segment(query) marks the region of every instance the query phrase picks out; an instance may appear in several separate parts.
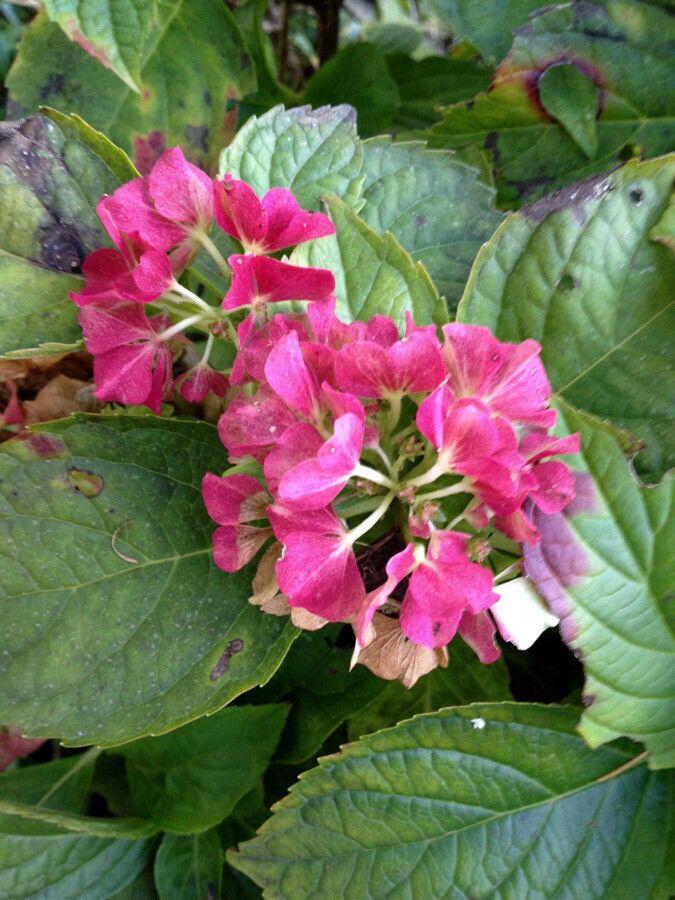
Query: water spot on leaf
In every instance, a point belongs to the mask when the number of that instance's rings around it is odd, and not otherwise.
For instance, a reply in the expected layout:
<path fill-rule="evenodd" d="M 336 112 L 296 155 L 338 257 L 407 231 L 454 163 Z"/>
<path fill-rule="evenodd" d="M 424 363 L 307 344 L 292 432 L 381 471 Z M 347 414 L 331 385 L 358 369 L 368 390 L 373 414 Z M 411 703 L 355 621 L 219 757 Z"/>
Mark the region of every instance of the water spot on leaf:
<path fill-rule="evenodd" d="M 74 467 L 68 469 L 66 477 L 70 486 L 76 493 L 81 494 L 88 499 L 92 499 L 98 496 L 104 488 L 104 482 L 102 478 L 91 471 L 78 469 Z"/>

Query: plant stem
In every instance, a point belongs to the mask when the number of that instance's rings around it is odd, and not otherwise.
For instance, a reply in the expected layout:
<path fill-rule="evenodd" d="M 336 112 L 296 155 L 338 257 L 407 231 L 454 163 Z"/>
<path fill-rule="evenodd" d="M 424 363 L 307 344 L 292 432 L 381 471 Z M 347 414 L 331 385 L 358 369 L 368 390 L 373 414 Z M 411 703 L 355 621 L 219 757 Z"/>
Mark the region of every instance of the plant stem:
<path fill-rule="evenodd" d="M 348 532 L 346 539 L 352 545 L 361 537 L 367 533 L 383 516 L 394 499 L 396 494 L 395 490 L 391 490 L 384 498 L 375 510 L 365 519 L 353 529 Z"/>
<path fill-rule="evenodd" d="M 203 321 L 203 314 L 195 314 L 171 326 L 157 336 L 157 340 L 161 340 L 166 341 L 190 327 L 192 325 Z"/>
<path fill-rule="evenodd" d="M 200 308 L 213 314 L 215 308 L 208 304 L 197 295 L 182 285 L 175 279 L 171 287 L 172 291 L 187 299 Z"/>
<path fill-rule="evenodd" d="M 199 366 L 206 366 L 212 349 L 215 337 L 211 331 L 208 336 L 203 354 Z"/>
<path fill-rule="evenodd" d="M 437 499 L 459 493 L 466 493 L 470 491 L 471 487 L 471 480 L 466 478 L 457 483 L 441 489 L 424 494 L 420 494 L 416 496 L 416 500 L 420 501 Z"/>
<path fill-rule="evenodd" d="M 353 472 L 354 477 L 360 477 L 391 489 L 395 488 L 394 482 L 388 477 L 374 468 L 358 463 Z"/>
<path fill-rule="evenodd" d="M 418 487 L 431 483 L 443 475 L 448 474 L 446 461 L 440 456 L 433 466 L 421 475 L 406 482 L 407 486 Z"/>

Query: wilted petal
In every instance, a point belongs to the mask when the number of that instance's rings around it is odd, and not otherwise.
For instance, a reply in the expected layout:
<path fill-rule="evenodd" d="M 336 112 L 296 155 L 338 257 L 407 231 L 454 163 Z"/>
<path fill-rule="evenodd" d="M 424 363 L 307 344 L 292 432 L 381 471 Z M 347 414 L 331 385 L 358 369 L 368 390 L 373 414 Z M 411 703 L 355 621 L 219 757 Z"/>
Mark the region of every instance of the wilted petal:
<path fill-rule="evenodd" d="M 388 680 L 400 680 L 406 688 L 412 688 L 419 678 L 438 667 L 448 667 L 448 658 L 446 648 L 432 649 L 411 642 L 402 631 L 398 620 L 376 613 L 373 622 L 374 637 L 365 648 L 359 648 L 354 661 L 363 664 L 379 677 Z"/>
<path fill-rule="evenodd" d="M 501 655 L 499 648 L 495 642 L 495 635 L 496 631 L 494 623 L 487 612 L 476 613 L 464 612 L 458 626 L 458 633 L 462 638 L 474 651 L 482 663 L 489 664 L 497 660 Z M 491 611 L 495 608 L 493 604 Z"/>

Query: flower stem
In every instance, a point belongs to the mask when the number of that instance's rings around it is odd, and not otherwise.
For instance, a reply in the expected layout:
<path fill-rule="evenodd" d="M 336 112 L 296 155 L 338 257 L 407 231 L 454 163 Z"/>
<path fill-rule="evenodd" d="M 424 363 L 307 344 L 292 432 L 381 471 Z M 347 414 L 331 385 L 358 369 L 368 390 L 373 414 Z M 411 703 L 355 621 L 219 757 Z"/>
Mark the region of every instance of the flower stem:
<path fill-rule="evenodd" d="M 444 488 L 424 494 L 418 494 L 415 499 L 419 501 L 438 499 L 444 497 L 459 493 L 466 493 L 471 491 L 471 479 L 465 478 L 459 482 Z"/>
<path fill-rule="evenodd" d="M 372 513 L 358 525 L 353 529 L 348 532 L 345 538 L 351 546 L 361 537 L 367 533 L 383 516 L 394 499 L 396 495 L 395 490 L 391 490 Z"/>
<path fill-rule="evenodd" d="M 429 484 L 436 480 L 443 475 L 448 473 L 446 460 L 440 455 L 435 464 L 424 473 L 408 481 L 405 486 L 420 487 Z"/>
<path fill-rule="evenodd" d="M 198 240 L 204 249 L 211 257 L 224 275 L 229 275 L 229 267 L 226 261 L 212 240 L 204 233 L 200 232 L 198 236 Z"/>
<path fill-rule="evenodd" d="M 391 489 L 395 488 L 394 482 L 388 477 L 374 468 L 360 464 L 357 464 L 353 472 L 353 476 L 360 477 Z"/>
<path fill-rule="evenodd" d="M 198 307 L 213 314 L 214 308 L 203 300 L 199 296 L 182 285 L 175 279 L 171 287 L 172 291 L 189 300 Z"/>
<path fill-rule="evenodd" d="M 206 366 L 212 349 L 215 337 L 211 331 L 208 336 L 203 354 L 199 366 Z"/>
<path fill-rule="evenodd" d="M 164 331 L 157 335 L 157 340 L 166 341 L 190 327 L 192 325 L 203 321 L 204 318 L 202 314 L 195 314 L 171 326 Z"/>
<path fill-rule="evenodd" d="M 389 405 L 389 409 L 385 426 L 386 432 L 391 435 L 399 421 L 401 410 L 401 396 L 393 395 L 388 397 Z"/>

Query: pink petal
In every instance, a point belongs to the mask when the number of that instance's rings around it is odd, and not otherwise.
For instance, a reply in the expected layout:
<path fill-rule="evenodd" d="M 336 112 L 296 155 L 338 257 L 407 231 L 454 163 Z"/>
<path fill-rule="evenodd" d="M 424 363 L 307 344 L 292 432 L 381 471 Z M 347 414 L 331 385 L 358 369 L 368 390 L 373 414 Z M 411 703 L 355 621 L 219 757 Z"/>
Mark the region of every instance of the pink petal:
<path fill-rule="evenodd" d="M 319 212 L 307 212 L 300 207 L 292 193 L 284 188 L 273 188 L 266 193 L 261 202 L 267 216 L 267 229 L 264 240 L 264 251 L 269 253 L 284 249 L 306 241 L 330 235 L 335 233 L 335 227 L 328 217 Z"/>
<path fill-rule="evenodd" d="M 571 501 L 575 495 L 575 482 L 573 474 L 563 463 L 556 461 L 547 461 L 535 465 L 532 471 L 537 483 L 537 488 L 530 491 L 530 496 L 541 510 L 546 514 L 560 513 Z"/>
<path fill-rule="evenodd" d="M 44 739 L 27 738 L 23 737 L 19 728 L 9 725 L 0 726 L 0 771 L 4 771 L 15 759 L 24 758 L 46 742 Z"/>
<path fill-rule="evenodd" d="M 228 387 L 228 379 L 221 373 L 216 371 L 205 365 L 197 365 L 188 371 L 179 381 L 179 388 L 181 396 L 189 402 L 196 403 L 203 401 L 210 392 L 220 397 L 224 396 Z"/>
<path fill-rule="evenodd" d="M 226 175 L 224 179 L 215 181 L 214 186 L 215 215 L 217 224 L 225 233 L 238 240 L 245 245 L 262 245 L 267 227 L 267 217 L 260 200 L 250 186 L 244 182 Z"/>
<path fill-rule="evenodd" d="M 397 325 L 391 318 L 383 315 L 376 314 L 370 318 L 366 326 L 365 334 L 362 339 L 367 341 L 374 342 L 385 348 L 391 347 L 400 337 Z"/>
<path fill-rule="evenodd" d="M 535 462 L 552 455 L 575 454 L 580 451 L 580 437 L 578 433 L 562 437 L 558 437 L 539 431 L 533 431 L 524 437 L 520 446 L 520 451 L 528 461 Z"/>
<path fill-rule="evenodd" d="M 142 305 L 131 302 L 107 301 L 109 302 L 83 306 L 78 315 L 78 321 L 83 331 L 87 350 L 94 355 L 105 352 L 124 344 L 137 341 L 145 341 L 154 339 L 155 335 L 145 311 Z"/>
<path fill-rule="evenodd" d="M 82 267 L 85 280 L 85 286 L 81 292 L 70 292 L 69 297 L 79 306 L 83 306 L 97 300 L 114 298 L 116 293 L 115 287 L 118 276 L 129 273 L 127 263 L 119 251 L 108 248 L 92 251 L 85 259 Z"/>
<path fill-rule="evenodd" d="M 344 532 L 341 524 L 332 507 L 308 511 L 287 508 L 278 503 L 267 506 L 267 514 L 275 535 L 279 541 L 283 543 L 288 535 L 297 532 L 306 532 L 316 534 L 325 534 L 342 536 Z"/>
<path fill-rule="evenodd" d="M 254 397 L 235 397 L 228 405 L 218 423 L 218 432 L 221 440 L 231 456 L 236 458 L 250 455 L 262 460 L 277 441 L 279 436 L 289 427 L 298 421 L 283 401 L 279 399 L 267 385 L 262 385 Z"/>
<path fill-rule="evenodd" d="M 408 544 L 402 551 L 389 558 L 386 567 L 387 580 L 381 586 L 367 595 L 355 618 L 354 627 L 357 643 L 364 648 L 368 642 L 370 627 L 374 616 L 378 609 L 385 604 L 398 584 L 413 571 L 416 564 L 413 544 Z"/>
<path fill-rule="evenodd" d="M 443 383 L 424 399 L 417 410 L 416 421 L 417 427 L 424 437 L 438 450 L 443 446 L 445 422 L 454 399 L 454 395 L 447 385 Z"/>
<path fill-rule="evenodd" d="M 202 481 L 202 493 L 205 505 L 210 516 L 219 525 L 236 525 L 265 517 L 265 508 L 268 498 L 267 492 L 258 480 L 249 475 L 237 473 L 220 477 L 207 472 Z"/>
<path fill-rule="evenodd" d="M 522 509 L 518 509 L 507 515 L 496 515 L 494 518 L 494 523 L 497 528 L 513 540 L 519 543 L 532 546 L 536 544 L 540 541 L 540 535 L 538 530 Z"/>
<path fill-rule="evenodd" d="M 146 245 L 160 251 L 166 252 L 181 242 L 185 235 L 184 229 L 173 221 L 161 215 L 156 209 L 148 191 L 147 180 L 137 177 L 118 188 L 111 197 L 104 197 L 96 209 L 114 241 L 113 231 L 124 234 L 137 234 Z"/>
<path fill-rule="evenodd" d="M 386 348 L 373 341 L 358 341 L 343 347 L 336 360 L 336 378 L 339 386 L 362 397 L 384 397 L 391 394 L 413 393 L 434 390 L 443 380 L 445 372 L 438 342 L 424 335 L 402 339 Z"/>
<path fill-rule="evenodd" d="M 136 405 L 145 404 L 153 391 L 153 372 L 155 361 L 155 348 L 151 343 L 147 343 L 116 347 L 104 353 L 96 355 L 94 359 L 94 380 L 96 385 L 95 396 L 102 401 L 114 401 L 125 404 Z M 151 407 L 157 414 L 162 410 L 155 405 Z"/>
<path fill-rule="evenodd" d="M 304 460 L 315 456 L 324 441 L 313 426 L 305 423 L 298 423 L 285 430 L 265 460 L 264 465 L 265 480 L 269 490 L 273 495 L 277 494 L 280 480 L 286 472 Z"/>
<path fill-rule="evenodd" d="M 214 217 L 212 181 L 201 169 L 187 162 L 180 147 L 174 147 L 166 150 L 157 160 L 146 179 L 148 192 L 157 212 L 168 219 L 188 224 L 205 226 Z"/>
<path fill-rule="evenodd" d="M 458 633 L 462 638 L 474 651 L 481 662 L 487 664 L 494 662 L 500 657 L 501 653 L 495 641 L 495 635 L 496 631 L 494 623 L 486 611 L 476 614 L 464 611 L 458 626 Z M 495 605 L 489 609 L 494 613 Z"/>
<path fill-rule="evenodd" d="M 307 532 L 293 532 L 284 539 L 284 552 L 276 567 L 277 578 L 281 591 L 289 597 L 291 607 L 300 607 L 331 621 L 342 621 L 352 616 L 362 603 L 364 591 L 355 556 L 350 546 L 345 544 L 342 535 L 322 534 Z"/>
<path fill-rule="evenodd" d="M 235 254 L 228 259 L 233 275 L 231 286 L 223 301 L 223 308 L 230 309 L 242 306 L 291 301 L 320 301 L 325 299 L 333 292 L 335 285 L 334 277 L 329 270 L 295 266 L 275 259 L 271 257 Z"/>
<path fill-rule="evenodd" d="M 0 414 L 0 428 L 9 425 L 19 425 L 24 422 L 25 416 L 18 397 L 18 393 L 16 385 L 11 379 L 4 382 L 6 388 L 9 393 L 9 397 L 4 409 Z"/>
<path fill-rule="evenodd" d="M 304 360 L 297 333 L 292 331 L 278 341 L 270 352 L 264 367 L 265 376 L 272 389 L 291 408 L 309 417 L 316 415 L 320 405 L 318 383 L 311 373 Z"/>
<path fill-rule="evenodd" d="M 340 321 L 335 315 L 336 298 L 330 294 L 325 300 L 309 304 L 307 310 L 307 315 L 314 337 L 317 342 L 328 346 L 335 350 L 339 350 L 343 346 L 355 340 L 364 338 L 367 327 L 365 323 L 357 321 L 347 324 Z"/>

